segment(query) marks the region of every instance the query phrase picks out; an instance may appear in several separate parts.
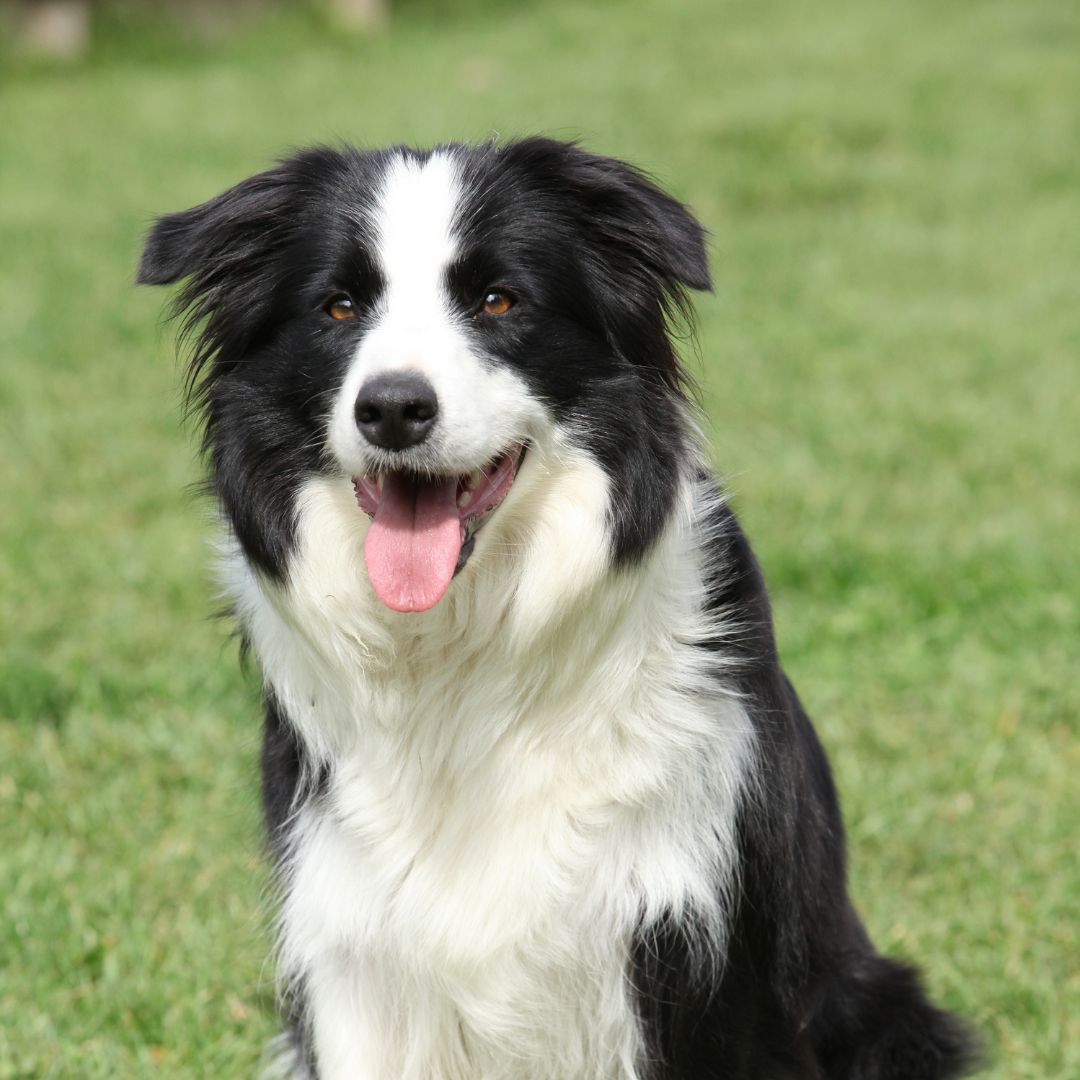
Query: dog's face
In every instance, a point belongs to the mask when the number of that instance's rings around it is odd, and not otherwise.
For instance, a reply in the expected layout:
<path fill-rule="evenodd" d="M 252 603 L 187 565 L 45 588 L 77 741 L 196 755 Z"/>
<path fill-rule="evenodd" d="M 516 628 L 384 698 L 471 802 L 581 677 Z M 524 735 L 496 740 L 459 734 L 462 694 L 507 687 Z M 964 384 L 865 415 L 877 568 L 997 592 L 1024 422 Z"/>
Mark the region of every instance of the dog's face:
<path fill-rule="evenodd" d="M 177 300 L 198 335 L 191 382 L 205 417 L 215 487 L 249 560 L 272 578 L 285 576 L 295 528 L 297 491 L 312 476 L 348 477 L 354 486 L 368 572 L 378 598 L 395 611 L 425 610 L 437 603 L 483 537 L 482 528 L 511 491 L 519 469 L 543 469 L 553 446 L 571 446 L 594 459 L 607 479 L 609 557 L 613 565 L 642 555 L 672 506 L 685 434 L 681 374 L 667 335 L 667 317 L 684 302 L 683 288 L 709 286 L 701 229 L 685 209 L 628 166 L 552 140 L 532 139 L 503 146 L 304 152 L 191 210 L 160 219 L 149 236 L 138 275 L 143 283 L 189 280 Z"/>

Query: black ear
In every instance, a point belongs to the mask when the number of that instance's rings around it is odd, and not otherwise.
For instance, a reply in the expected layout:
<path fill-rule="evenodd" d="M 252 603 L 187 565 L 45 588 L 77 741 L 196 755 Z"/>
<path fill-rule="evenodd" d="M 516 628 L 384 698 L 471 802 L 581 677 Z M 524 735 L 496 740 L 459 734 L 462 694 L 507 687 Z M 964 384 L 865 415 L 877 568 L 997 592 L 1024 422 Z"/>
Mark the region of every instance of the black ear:
<path fill-rule="evenodd" d="M 205 398 L 213 379 L 230 369 L 239 360 L 274 311 L 274 299 L 288 270 L 287 251 L 296 231 L 302 158 L 297 156 L 268 171 L 252 176 L 207 202 L 190 209 L 160 217 L 147 236 L 136 278 L 142 284 L 166 284 L 186 279 L 171 305 L 173 315 L 182 315 L 181 336 L 194 338 L 186 386 L 190 401 L 198 403 Z"/>
<path fill-rule="evenodd" d="M 662 190 L 644 173 L 627 163 L 616 159 L 590 155 L 577 148 L 578 164 L 577 175 L 584 194 L 607 227 L 628 232 L 636 244 L 644 243 L 665 273 L 681 285 L 698 290 L 712 289 L 705 244 L 705 230 L 685 206 Z"/>
<path fill-rule="evenodd" d="M 281 166 L 244 180 L 211 200 L 188 210 L 159 217 L 145 241 L 136 279 L 139 284 L 168 284 L 195 274 L 222 274 L 227 265 L 264 257 L 282 223 L 279 216 L 287 213 L 290 185 L 286 168 Z"/>
<path fill-rule="evenodd" d="M 591 154 L 575 144 L 537 137 L 510 144 L 505 151 L 524 160 L 532 173 L 562 178 L 565 193 L 571 195 L 581 208 L 583 225 L 588 234 L 625 258 L 644 263 L 656 282 L 670 294 L 680 288 L 711 289 L 704 229 L 684 205 L 660 189 L 650 178 L 632 165 L 617 159 Z"/>

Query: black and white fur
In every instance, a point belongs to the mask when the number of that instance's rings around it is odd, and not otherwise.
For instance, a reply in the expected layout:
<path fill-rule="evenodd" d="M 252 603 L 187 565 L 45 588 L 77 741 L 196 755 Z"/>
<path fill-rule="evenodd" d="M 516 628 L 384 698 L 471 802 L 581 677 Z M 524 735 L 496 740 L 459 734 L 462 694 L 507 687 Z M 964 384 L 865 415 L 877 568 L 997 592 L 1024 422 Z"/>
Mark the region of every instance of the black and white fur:
<path fill-rule="evenodd" d="M 281 889 L 279 955 L 292 1074 L 332 1080 L 782 1080 L 923 1080 L 960 1075 L 973 1059 L 963 1027 L 925 1000 L 913 970 L 876 953 L 846 894 L 842 823 L 826 757 L 777 658 L 766 591 L 751 549 L 707 468 L 669 327 L 691 290 L 709 287 L 702 229 L 684 208 L 630 166 L 557 141 L 533 138 L 501 145 L 304 151 L 189 211 L 160 218 L 147 239 L 138 280 L 156 284 L 187 280 L 176 301 L 196 339 L 191 388 L 204 418 L 211 480 L 228 526 L 224 575 L 244 637 L 262 668 L 266 706 L 262 796 Z M 392 612 L 373 592 L 362 553 L 368 519 L 354 496 L 353 478 L 387 472 L 466 476 L 518 443 L 527 447 L 511 491 L 484 523 L 442 600 L 423 613 Z M 429 380 L 440 407 L 430 439 L 402 450 L 374 447 L 358 431 L 356 397 L 370 378 L 404 370 Z M 515 301 L 505 314 L 487 314 L 482 299 L 495 286 Z M 338 322 L 326 305 L 347 294 L 357 316 Z"/>

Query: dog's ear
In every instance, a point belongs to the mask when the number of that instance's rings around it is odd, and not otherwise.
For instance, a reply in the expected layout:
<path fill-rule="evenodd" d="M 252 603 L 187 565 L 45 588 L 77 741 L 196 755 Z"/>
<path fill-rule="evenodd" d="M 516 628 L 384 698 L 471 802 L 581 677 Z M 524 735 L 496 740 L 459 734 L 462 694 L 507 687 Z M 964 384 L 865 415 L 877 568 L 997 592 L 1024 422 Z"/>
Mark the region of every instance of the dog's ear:
<path fill-rule="evenodd" d="M 288 271 L 287 249 L 294 237 L 298 207 L 297 157 L 245 180 L 203 204 L 159 218 L 148 234 L 137 272 L 137 283 L 160 285 L 185 280 L 171 304 L 173 315 L 182 316 L 181 337 L 190 335 L 194 341 L 187 378 L 188 400 L 197 403 L 205 396 L 213 379 L 235 365 L 273 314 L 276 293 Z"/>
<path fill-rule="evenodd" d="M 577 145 L 536 136 L 510 145 L 506 152 L 527 162 L 533 175 L 543 176 L 548 184 L 558 177 L 564 192 L 580 207 L 582 232 L 624 265 L 643 264 L 656 283 L 670 296 L 681 288 L 711 289 L 704 229 L 684 205 L 663 191 L 643 172 L 621 160 L 589 153 Z"/>
<path fill-rule="evenodd" d="M 575 176 L 580 197 L 584 199 L 594 226 L 607 232 L 609 239 L 619 245 L 630 245 L 639 258 L 646 255 L 665 278 L 695 290 L 710 290 L 711 282 L 705 245 L 705 231 L 686 206 L 663 191 L 644 173 L 627 163 L 616 159 L 592 155 L 575 147 Z"/>
<path fill-rule="evenodd" d="M 280 166 L 244 180 L 209 201 L 187 210 L 162 216 L 155 223 L 147 237 L 139 264 L 136 281 L 141 284 L 168 284 L 193 275 L 205 274 L 221 277 L 229 265 L 265 257 L 266 250 L 274 245 L 274 233 L 282 228 L 281 215 L 287 212 L 290 187 L 286 167 Z"/>
<path fill-rule="evenodd" d="M 671 324 L 692 317 L 687 289 L 711 289 L 703 228 L 682 204 L 661 190 L 646 175 L 625 162 L 589 153 L 575 144 L 537 137 L 506 145 L 501 152 L 521 171 L 523 182 L 542 195 L 553 196 L 552 203 L 570 217 L 559 241 L 579 266 L 590 289 L 609 346 L 641 372 L 658 374 L 663 385 L 686 393 L 693 383 L 678 357 L 670 336 Z"/>

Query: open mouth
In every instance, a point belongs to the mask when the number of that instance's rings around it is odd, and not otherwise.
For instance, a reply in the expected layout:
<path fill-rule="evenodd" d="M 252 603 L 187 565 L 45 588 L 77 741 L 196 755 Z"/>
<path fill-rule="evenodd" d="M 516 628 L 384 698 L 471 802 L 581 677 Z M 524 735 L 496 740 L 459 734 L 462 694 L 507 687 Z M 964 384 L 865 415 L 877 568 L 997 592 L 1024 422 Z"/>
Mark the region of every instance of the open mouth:
<path fill-rule="evenodd" d="M 499 455 L 482 468 L 466 475 L 439 477 L 402 470 L 353 478 L 358 506 L 372 518 L 364 544 L 365 560 L 371 582 L 380 600 L 394 611 L 413 612 L 428 610 L 442 598 L 454 575 L 463 568 L 474 548 L 476 533 L 510 491 L 526 449 L 520 443 Z"/>

